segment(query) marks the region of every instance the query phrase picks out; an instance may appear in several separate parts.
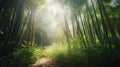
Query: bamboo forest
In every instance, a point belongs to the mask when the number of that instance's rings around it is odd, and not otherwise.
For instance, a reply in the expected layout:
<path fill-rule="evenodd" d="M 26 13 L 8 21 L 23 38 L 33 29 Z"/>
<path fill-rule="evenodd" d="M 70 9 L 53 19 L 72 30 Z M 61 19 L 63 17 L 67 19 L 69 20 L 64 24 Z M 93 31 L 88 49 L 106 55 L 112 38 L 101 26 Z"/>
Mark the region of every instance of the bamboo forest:
<path fill-rule="evenodd" d="M 120 67 L 120 0 L 0 0 L 0 67 Z"/>

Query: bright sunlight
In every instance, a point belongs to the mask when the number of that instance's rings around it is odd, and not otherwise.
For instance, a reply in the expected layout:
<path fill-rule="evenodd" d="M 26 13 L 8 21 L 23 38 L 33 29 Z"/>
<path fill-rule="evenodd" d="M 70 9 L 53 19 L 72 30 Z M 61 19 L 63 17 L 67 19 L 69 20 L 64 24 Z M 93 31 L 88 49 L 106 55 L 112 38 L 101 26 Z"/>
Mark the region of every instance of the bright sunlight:
<path fill-rule="evenodd" d="M 36 21 L 38 24 L 42 25 L 43 29 L 46 31 L 48 38 L 49 38 L 53 41 L 55 41 L 52 43 L 55 43 L 56 38 L 57 37 L 55 36 L 60 37 L 64 35 L 63 32 L 62 26 L 64 21 L 65 11 L 66 13 L 65 8 L 65 7 L 58 2 L 57 2 L 54 0 L 46 0 L 44 4 L 41 6 L 40 4 L 39 6 L 36 10 L 35 17 L 34 17 Z"/>
<path fill-rule="evenodd" d="M 120 0 L 0 0 L 0 67 L 113 67 L 120 66 Z"/>

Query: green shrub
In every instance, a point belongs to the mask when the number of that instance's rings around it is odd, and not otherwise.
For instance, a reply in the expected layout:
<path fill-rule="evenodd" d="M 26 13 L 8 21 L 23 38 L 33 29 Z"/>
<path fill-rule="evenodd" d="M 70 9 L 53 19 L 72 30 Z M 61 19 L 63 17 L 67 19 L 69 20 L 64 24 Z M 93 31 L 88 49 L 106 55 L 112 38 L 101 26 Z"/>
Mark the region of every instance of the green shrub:
<path fill-rule="evenodd" d="M 119 65 L 120 55 L 119 51 L 114 46 L 111 48 L 109 48 L 105 46 L 102 46 L 106 44 L 95 44 L 90 46 L 84 47 L 83 46 L 81 42 L 80 43 L 79 39 L 75 38 L 77 39 L 74 39 L 71 43 L 69 48 L 67 44 L 62 45 L 56 44 L 49 47 L 47 47 L 47 49 L 45 51 L 45 55 L 49 57 L 51 57 L 56 60 L 56 61 L 60 66 L 61 67 L 114 67 L 115 65 Z M 115 45 L 115 43 L 111 43 L 110 46 L 111 44 Z M 95 45 L 97 46 L 94 46 Z"/>
<path fill-rule="evenodd" d="M 27 45 L 22 48 L 16 50 L 13 54 L 13 62 L 15 66 L 16 67 L 26 67 L 30 64 L 37 60 L 38 59 L 43 56 L 43 50 L 40 46 L 39 48 L 28 45 Z"/>
<path fill-rule="evenodd" d="M 87 62 L 86 57 L 83 51 L 82 52 L 82 48 L 80 49 L 75 48 L 77 47 L 71 47 L 71 49 L 68 48 L 68 44 L 61 45 L 57 44 L 53 45 L 49 47 L 47 47 L 45 51 L 45 55 L 54 59 L 55 61 L 56 59 L 56 61 L 60 66 L 61 67 L 77 67 L 82 66 L 83 67 L 87 65 Z"/>

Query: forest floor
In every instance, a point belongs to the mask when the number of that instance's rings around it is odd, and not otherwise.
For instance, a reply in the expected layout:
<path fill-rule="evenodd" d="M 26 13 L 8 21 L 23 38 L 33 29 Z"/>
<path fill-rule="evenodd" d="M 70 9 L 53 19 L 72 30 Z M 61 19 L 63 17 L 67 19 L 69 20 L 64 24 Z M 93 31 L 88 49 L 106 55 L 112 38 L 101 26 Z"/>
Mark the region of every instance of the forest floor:
<path fill-rule="evenodd" d="M 44 57 L 38 60 L 33 64 L 28 67 L 59 67 L 54 60 L 49 58 Z"/>

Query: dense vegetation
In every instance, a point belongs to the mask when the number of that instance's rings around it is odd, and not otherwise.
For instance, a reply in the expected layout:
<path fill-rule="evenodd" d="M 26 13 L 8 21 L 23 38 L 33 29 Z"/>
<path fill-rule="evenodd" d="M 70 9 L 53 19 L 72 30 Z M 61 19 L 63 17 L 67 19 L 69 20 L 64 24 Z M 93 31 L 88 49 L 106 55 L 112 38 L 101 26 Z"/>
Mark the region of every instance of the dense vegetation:
<path fill-rule="evenodd" d="M 44 57 L 48 58 L 52 58 L 59 66 L 60 67 L 114 67 L 118 65 L 118 67 L 120 66 L 120 34 L 120 1 L 118 0 L 0 0 L 0 67 L 27 67 L 29 66 L 37 60 Z"/>

